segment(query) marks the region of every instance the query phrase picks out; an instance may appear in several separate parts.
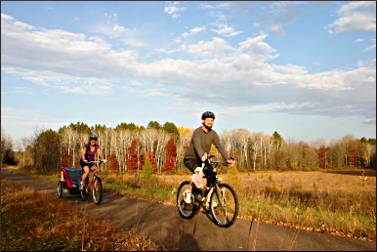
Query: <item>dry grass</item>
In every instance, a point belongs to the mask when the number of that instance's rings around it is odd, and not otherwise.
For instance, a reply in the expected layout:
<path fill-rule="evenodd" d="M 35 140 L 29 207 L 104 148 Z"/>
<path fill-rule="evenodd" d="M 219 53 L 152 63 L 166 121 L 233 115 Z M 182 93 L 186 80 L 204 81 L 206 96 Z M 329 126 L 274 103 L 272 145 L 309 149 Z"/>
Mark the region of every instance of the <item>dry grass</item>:
<path fill-rule="evenodd" d="M 302 172 L 298 171 L 292 172 L 266 172 L 221 174 L 223 180 L 236 188 L 240 203 L 240 217 L 247 219 L 256 218 L 260 221 L 321 232 L 326 232 L 344 236 L 351 236 L 357 238 L 375 240 L 376 236 L 376 176 L 367 177 L 327 173 L 319 171 Z M 126 174 L 121 176 L 105 175 L 104 180 L 108 188 L 114 189 L 122 194 L 156 200 L 162 202 L 173 205 L 176 191 L 180 182 L 189 178 L 189 174 L 185 175 L 156 175 L 153 181 L 142 181 L 134 175 Z"/>
<path fill-rule="evenodd" d="M 241 188 L 239 194 L 241 202 L 241 206 L 245 207 L 243 213 L 246 215 L 255 215 L 258 209 L 263 210 L 260 218 L 277 223 L 288 223 L 292 225 L 309 228 L 319 231 L 326 231 L 332 233 L 375 239 L 376 229 L 375 230 L 376 220 L 376 177 L 370 177 L 365 178 L 357 176 L 333 174 L 318 172 L 259 172 L 245 176 L 240 176 Z"/>
<path fill-rule="evenodd" d="M 115 227 L 106 221 L 92 218 L 87 216 L 84 209 L 61 202 L 51 198 L 46 194 L 39 193 L 29 188 L 26 188 L 2 178 L 1 203 L 1 250 L 161 250 L 159 246 L 138 236 L 135 232 L 129 232 Z"/>

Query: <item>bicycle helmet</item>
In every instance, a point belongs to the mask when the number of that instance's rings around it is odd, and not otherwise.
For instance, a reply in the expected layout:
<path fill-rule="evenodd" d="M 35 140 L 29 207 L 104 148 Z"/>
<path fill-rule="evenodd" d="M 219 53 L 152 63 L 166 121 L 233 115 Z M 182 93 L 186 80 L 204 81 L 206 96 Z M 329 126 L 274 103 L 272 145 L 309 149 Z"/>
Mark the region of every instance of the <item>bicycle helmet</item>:
<path fill-rule="evenodd" d="M 207 118 L 211 118 L 215 119 L 215 117 L 214 113 L 210 111 L 207 111 L 203 113 L 201 118 L 203 119 L 201 120 L 205 120 Z"/>
<path fill-rule="evenodd" d="M 98 139 L 97 135 L 93 133 L 91 136 L 90 134 L 89 141 L 93 140 L 97 141 Z"/>

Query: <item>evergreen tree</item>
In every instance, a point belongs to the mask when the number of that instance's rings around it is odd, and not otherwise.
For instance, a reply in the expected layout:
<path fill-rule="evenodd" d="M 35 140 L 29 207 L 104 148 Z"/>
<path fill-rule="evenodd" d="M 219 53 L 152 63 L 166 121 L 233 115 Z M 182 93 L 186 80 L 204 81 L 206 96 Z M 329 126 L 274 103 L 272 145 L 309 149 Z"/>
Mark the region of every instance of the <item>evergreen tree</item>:
<path fill-rule="evenodd" d="M 163 126 L 163 130 L 168 133 L 172 134 L 174 138 L 176 141 L 179 140 L 179 133 L 178 129 L 174 123 L 170 122 L 166 122 Z"/>
<path fill-rule="evenodd" d="M 162 128 L 162 126 L 156 121 L 150 121 L 148 124 L 147 128 L 153 128 L 158 130 Z"/>

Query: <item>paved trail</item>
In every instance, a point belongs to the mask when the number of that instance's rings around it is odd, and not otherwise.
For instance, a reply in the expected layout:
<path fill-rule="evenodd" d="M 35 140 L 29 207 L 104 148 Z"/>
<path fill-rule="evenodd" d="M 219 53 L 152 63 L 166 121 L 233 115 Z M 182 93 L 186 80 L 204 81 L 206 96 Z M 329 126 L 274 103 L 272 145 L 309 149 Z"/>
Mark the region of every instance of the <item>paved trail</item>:
<path fill-rule="evenodd" d="M 84 206 L 90 215 L 110 220 L 113 224 L 126 229 L 134 229 L 142 235 L 161 245 L 168 250 L 305 250 L 328 251 L 340 250 L 349 251 L 376 251 L 376 242 L 371 242 L 336 236 L 327 234 L 286 228 L 274 225 L 254 222 L 253 225 L 248 221 L 238 219 L 231 228 L 220 228 L 213 224 L 204 213 L 200 213 L 191 220 L 182 219 L 179 215 L 176 208 L 143 200 L 139 200 L 118 196 L 111 192 L 105 191 L 103 200 L 100 205 L 96 205 L 92 202 L 82 202 L 79 195 L 70 195 L 64 191 L 62 200 L 69 204 Z M 25 176 L 15 175 L 2 169 L 1 173 L 7 178 L 51 195 L 56 198 L 56 183 L 41 180 Z"/>

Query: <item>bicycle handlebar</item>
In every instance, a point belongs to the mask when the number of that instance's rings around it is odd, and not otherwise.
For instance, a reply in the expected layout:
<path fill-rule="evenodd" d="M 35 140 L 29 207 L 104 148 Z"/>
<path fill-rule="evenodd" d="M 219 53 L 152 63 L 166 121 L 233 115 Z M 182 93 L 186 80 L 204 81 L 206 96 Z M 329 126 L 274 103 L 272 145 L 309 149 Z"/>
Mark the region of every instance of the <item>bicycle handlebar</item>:
<path fill-rule="evenodd" d="M 98 164 L 105 163 L 108 161 L 105 159 L 103 160 L 97 160 L 85 162 L 85 161 L 83 162 L 90 164 Z"/>
<path fill-rule="evenodd" d="M 215 156 L 212 155 L 205 161 L 212 165 L 216 165 L 220 164 L 224 166 L 227 166 L 231 163 L 226 162 L 222 162 L 217 160 L 213 160 L 211 159 Z M 231 156 L 230 160 L 234 160 L 233 156 L 232 158 Z"/>

